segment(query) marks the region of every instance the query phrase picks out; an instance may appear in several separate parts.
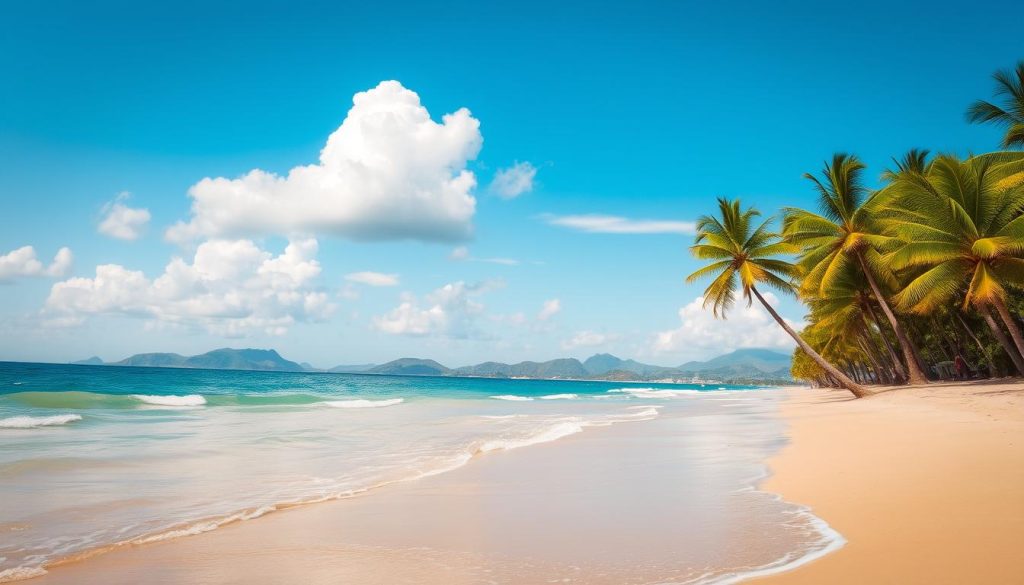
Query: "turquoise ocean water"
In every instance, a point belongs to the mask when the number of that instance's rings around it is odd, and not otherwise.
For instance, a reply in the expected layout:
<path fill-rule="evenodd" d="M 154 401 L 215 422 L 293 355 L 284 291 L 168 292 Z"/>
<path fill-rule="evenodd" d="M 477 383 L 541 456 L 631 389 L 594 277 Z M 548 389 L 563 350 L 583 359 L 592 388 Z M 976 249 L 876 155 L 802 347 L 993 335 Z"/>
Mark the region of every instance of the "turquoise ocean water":
<path fill-rule="evenodd" d="M 677 418 L 681 421 L 717 420 L 737 422 L 753 439 L 736 452 L 736 463 L 707 489 L 748 490 L 763 471 L 760 462 L 781 446 L 782 430 L 773 412 L 777 392 L 741 386 L 383 376 L 347 374 L 254 372 L 13 363 L 0 363 L 0 582 L 43 575 L 47 564 L 129 544 L 146 543 L 197 534 L 293 506 L 346 497 L 392 483 L 447 472 L 494 451 L 522 448 L 544 449 L 543 444 L 597 427 Z M 780 538 L 789 534 L 795 548 L 785 559 L 765 558 L 765 566 L 809 557 L 835 545 L 838 539 L 807 513 L 795 524 L 796 508 L 773 498 L 758 503 L 758 511 L 779 515 Z M 697 456 L 681 464 L 707 471 L 708 463 Z"/>

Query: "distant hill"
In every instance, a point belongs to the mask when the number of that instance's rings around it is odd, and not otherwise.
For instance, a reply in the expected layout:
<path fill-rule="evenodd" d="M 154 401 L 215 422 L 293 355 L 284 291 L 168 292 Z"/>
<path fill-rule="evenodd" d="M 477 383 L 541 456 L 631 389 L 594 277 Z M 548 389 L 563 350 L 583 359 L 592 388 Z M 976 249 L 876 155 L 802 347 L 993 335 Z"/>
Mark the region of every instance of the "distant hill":
<path fill-rule="evenodd" d="M 535 378 L 572 378 L 576 379 L 588 377 L 589 373 L 579 361 L 573 358 L 564 358 L 541 362 L 526 361 L 514 364 L 508 364 L 497 362 L 486 362 L 472 366 L 461 367 L 451 371 L 451 375 L 464 376 Z"/>
<path fill-rule="evenodd" d="M 114 365 L 140 367 L 168 367 L 187 368 L 299 372 L 305 370 L 300 364 L 284 359 L 274 349 L 240 349 L 224 348 L 189 357 L 173 353 L 153 353 L 137 354 L 113 364 Z"/>
<path fill-rule="evenodd" d="M 114 362 L 113 365 L 143 367 L 185 367 L 185 362 L 188 358 L 179 354 L 171 353 L 144 353 L 142 354 L 136 354 L 118 362 Z"/>
<path fill-rule="evenodd" d="M 679 370 L 699 372 L 700 371 L 735 367 L 752 368 L 765 372 L 775 372 L 782 368 L 789 368 L 791 363 L 791 355 L 765 349 L 753 348 L 739 349 L 727 354 L 702 362 L 689 362 L 680 366 Z"/>
<path fill-rule="evenodd" d="M 401 358 L 384 364 L 370 368 L 364 372 L 377 374 L 434 376 L 447 374 L 451 371 L 446 367 L 433 360 L 413 358 Z"/>
<path fill-rule="evenodd" d="M 298 363 L 282 358 L 275 349 L 237 349 L 223 348 L 188 358 L 185 363 L 186 367 L 217 369 L 291 371 L 303 371 L 303 367 Z"/>
<path fill-rule="evenodd" d="M 578 360 L 573 358 L 563 358 L 542 362 L 522 362 L 511 367 L 511 376 L 516 377 L 557 378 L 588 378 L 588 372 Z"/>
<path fill-rule="evenodd" d="M 102 359 L 96 356 L 94 356 L 89 358 L 82 360 L 71 362 L 71 364 L 76 365 L 104 365 L 105 363 Z"/>
<path fill-rule="evenodd" d="M 627 360 L 623 360 L 610 354 L 596 354 L 583 362 L 583 366 L 589 374 L 601 376 L 608 374 L 614 371 L 620 371 L 631 372 L 643 376 L 648 376 L 672 369 L 663 366 L 659 366 L 641 363 L 631 359 Z"/>

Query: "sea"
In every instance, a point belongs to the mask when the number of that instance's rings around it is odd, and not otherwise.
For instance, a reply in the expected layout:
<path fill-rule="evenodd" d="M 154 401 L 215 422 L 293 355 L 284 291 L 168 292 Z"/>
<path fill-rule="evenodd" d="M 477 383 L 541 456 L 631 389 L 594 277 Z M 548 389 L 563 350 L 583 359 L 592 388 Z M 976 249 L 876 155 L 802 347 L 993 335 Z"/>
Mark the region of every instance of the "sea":
<path fill-rule="evenodd" d="M 501 450 L 544 449 L 546 444 L 613 425 L 692 424 L 695 445 L 710 445 L 685 451 L 677 465 L 699 479 L 689 488 L 753 494 L 762 525 L 771 527 L 765 538 L 786 543 L 784 551 L 769 547 L 773 556 L 732 568 L 722 555 L 692 562 L 715 568 L 692 582 L 725 583 L 799 564 L 841 546 L 842 538 L 807 510 L 756 489 L 767 473 L 763 462 L 785 444 L 785 423 L 775 414 L 782 394 L 775 389 L 721 384 L 674 384 L 207 370 L 0 362 L 0 583 L 44 575 L 48 566 L 127 546 L 188 537 L 290 508 L 359 495 L 370 497 L 380 487 L 450 472 Z M 723 466 L 719 438 L 702 435 L 700 421 L 723 420 L 743 436 L 743 445 Z M 694 521 L 714 524 L 713 512 L 693 506 Z M 680 502 L 684 523 L 690 511 Z"/>

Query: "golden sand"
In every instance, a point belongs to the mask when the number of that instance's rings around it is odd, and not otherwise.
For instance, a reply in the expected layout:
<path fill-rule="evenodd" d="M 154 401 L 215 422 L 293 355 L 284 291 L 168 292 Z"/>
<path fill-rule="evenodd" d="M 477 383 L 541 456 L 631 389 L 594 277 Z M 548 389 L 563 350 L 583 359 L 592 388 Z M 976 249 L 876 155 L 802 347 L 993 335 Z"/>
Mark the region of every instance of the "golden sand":
<path fill-rule="evenodd" d="M 794 389 L 782 412 L 790 422 L 791 444 L 770 463 L 775 475 L 762 487 L 809 506 L 849 541 L 843 549 L 791 572 L 756 581 L 783 584 L 1024 584 L 1024 384 L 1003 382 L 967 385 L 948 384 L 889 390 L 859 401 L 845 393 Z"/>

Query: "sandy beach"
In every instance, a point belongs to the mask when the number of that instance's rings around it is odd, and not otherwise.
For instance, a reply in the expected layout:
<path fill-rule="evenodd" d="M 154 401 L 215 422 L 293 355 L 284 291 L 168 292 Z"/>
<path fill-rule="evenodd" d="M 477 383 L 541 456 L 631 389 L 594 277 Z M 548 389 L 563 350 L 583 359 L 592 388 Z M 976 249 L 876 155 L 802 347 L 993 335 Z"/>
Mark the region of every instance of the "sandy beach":
<path fill-rule="evenodd" d="M 733 519 L 716 527 L 676 523 L 673 508 L 688 497 L 684 487 L 694 480 L 673 465 L 675 454 L 690 439 L 675 421 L 659 420 L 590 430 L 547 445 L 485 456 L 454 472 L 387 487 L 365 496 L 296 508 L 196 536 L 123 549 L 55 568 L 32 583 L 434 583 L 650 583 L 694 580 L 703 568 L 686 566 L 684 552 L 695 547 L 719 547 L 733 559 L 749 552 L 752 571 L 761 559 L 785 552 L 769 526 L 750 525 L 749 506 L 766 504 L 767 499 L 707 501 L 702 506 L 736 509 Z M 1014 583 L 1024 578 L 1024 498 L 1024 385 L 986 384 L 970 386 L 940 385 L 923 389 L 897 389 L 856 401 L 843 392 L 789 388 L 778 402 L 792 440 L 769 463 L 773 474 L 760 488 L 810 508 L 847 539 L 844 548 L 787 572 L 756 581 L 768 583 Z M 725 452 L 744 448 L 742 432 L 718 421 L 702 431 Z"/>
<path fill-rule="evenodd" d="M 791 444 L 769 463 L 775 474 L 762 487 L 809 506 L 848 540 L 844 548 L 797 570 L 757 582 L 787 584 L 938 583 L 1024 583 L 1024 403 L 1024 383 L 992 383 L 969 385 L 937 384 L 924 388 L 894 388 L 863 400 L 853 400 L 847 393 L 794 389 L 782 409 L 790 424 Z"/>

